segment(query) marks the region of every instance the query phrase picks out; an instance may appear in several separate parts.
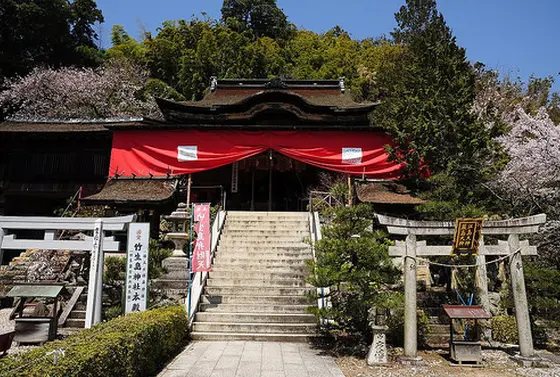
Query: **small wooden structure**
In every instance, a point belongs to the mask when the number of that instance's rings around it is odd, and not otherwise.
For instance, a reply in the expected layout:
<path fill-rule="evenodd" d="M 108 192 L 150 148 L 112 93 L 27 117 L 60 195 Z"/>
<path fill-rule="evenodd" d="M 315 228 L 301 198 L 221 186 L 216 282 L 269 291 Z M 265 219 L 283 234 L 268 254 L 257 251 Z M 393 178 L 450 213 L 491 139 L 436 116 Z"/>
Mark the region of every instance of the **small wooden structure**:
<path fill-rule="evenodd" d="M 12 343 L 15 333 L 15 331 L 10 331 L 0 335 L 0 353 L 1 353 L 0 357 L 2 357 L 6 355 L 8 351 L 11 347 Z"/>
<path fill-rule="evenodd" d="M 63 288 L 61 285 L 16 285 L 7 294 L 8 297 L 20 298 L 19 303 L 15 309 L 15 332 L 14 341 L 20 344 L 31 344 L 42 343 L 55 339 L 57 334 L 58 317 L 59 305 L 58 298 Z M 25 304 L 28 298 L 49 298 L 54 300 L 53 308 L 49 316 L 24 315 Z"/>
<path fill-rule="evenodd" d="M 450 319 L 450 359 L 461 364 L 464 362 L 473 362 L 478 364 L 482 362 L 481 344 L 478 340 L 478 336 L 471 337 L 471 341 L 467 338 L 460 340 L 454 338 L 454 334 L 453 321 L 459 319 L 475 320 L 475 332 L 476 330 L 476 321 L 479 319 L 489 319 L 491 316 L 480 306 L 450 305 L 443 305 L 443 309 Z"/>

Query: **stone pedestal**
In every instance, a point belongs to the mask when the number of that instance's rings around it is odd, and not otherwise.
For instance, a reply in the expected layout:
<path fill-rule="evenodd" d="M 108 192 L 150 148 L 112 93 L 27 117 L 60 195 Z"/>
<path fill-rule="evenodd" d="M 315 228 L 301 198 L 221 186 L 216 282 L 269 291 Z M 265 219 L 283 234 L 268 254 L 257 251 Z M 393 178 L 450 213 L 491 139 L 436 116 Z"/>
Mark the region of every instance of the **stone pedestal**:
<path fill-rule="evenodd" d="M 373 341 L 367 356 L 367 364 L 372 366 L 379 365 L 384 365 L 388 363 L 388 355 L 386 341 L 386 334 L 388 330 L 388 326 L 372 326 L 373 334 Z"/>
<path fill-rule="evenodd" d="M 520 355 L 515 355 L 510 357 L 510 358 L 521 366 L 526 368 L 533 367 L 545 367 L 547 366 L 543 359 L 537 355 L 535 355 L 531 357 L 524 357 Z"/>
<path fill-rule="evenodd" d="M 163 275 L 161 276 L 160 280 L 188 280 L 188 259 L 185 257 L 177 257 L 173 256 L 162 260 L 162 266 L 168 271 Z"/>
<path fill-rule="evenodd" d="M 185 257 L 169 257 L 162 261 L 162 265 L 166 270 L 167 272 L 155 281 L 155 286 L 159 289 L 161 289 L 166 296 L 180 303 L 188 293 L 188 259 Z"/>

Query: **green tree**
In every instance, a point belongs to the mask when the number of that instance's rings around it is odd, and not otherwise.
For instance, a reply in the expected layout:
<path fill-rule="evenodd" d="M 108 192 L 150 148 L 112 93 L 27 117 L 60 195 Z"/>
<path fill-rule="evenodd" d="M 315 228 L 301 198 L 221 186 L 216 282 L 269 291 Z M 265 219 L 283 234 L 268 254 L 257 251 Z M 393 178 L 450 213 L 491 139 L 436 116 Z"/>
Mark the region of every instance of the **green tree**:
<path fill-rule="evenodd" d="M 94 65 L 99 63 L 99 56 L 95 43 L 97 36 L 93 30 L 92 25 L 96 22 L 103 22 L 103 16 L 93 0 L 76 0 L 72 2 L 65 0 L 2 0 L 0 4 L 0 76 L 9 77 L 26 74 L 39 65 L 46 65 L 56 67 L 66 65 Z"/>
<path fill-rule="evenodd" d="M 368 312 L 374 306 L 384 306 L 395 294 L 388 292 L 387 286 L 396 282 L 400 275 L 388 254 L 389 241 L 385 238 L 385 234 L 372 231 L 372 214 L 371 209 L 367 204 L 357 206 L 332 208 L 327 214 L 333 221 L 323 229 L 323 239 L 315 243 L 316 262 L 311 264 L 314 271 L 313 276 L 307 280 L 316 287 L 330 287 L 329 297 L 332 304 L 330 308 L 317 310 L 316 314 L 324 318 L 332 319 L 338 327 L 364 337 L 369 333 Z"/>
<path fill-rule="evenodd" d="M 242 32 L 248 30 L 252 31 L 256 37 L 267 36 L 273 38 L 288 38 L 293 27 L 288 23 L 287 17 L 277 5 L 275 0 L 225 0 L 221 9 L 222 15 L 222 22 L 232 29 L 238 32 Z"/>
<path fill-rule="evenodd" d="M 448 178 L 460 190 L 458 194 L 461 204 L 470 205 L 476 202 L 489 195 L 480 185 L 490 178 L 494 170 L 491 134 L 485 125 L 475 119 L 472 110 L 476 93 L 475 88 L 476 71 L 466 59 L 465 50 L 457 45 L 456 40 L 438 9 L 434 0 L 408 0 L 395 15 L 398 26 L 392 34 L 395 41 L 406 49 L 386 70 L 380 71 L 378 78 L 382 103 L 373 115 L 374 124 L 384 127 L 392 133 L 396 145 L 391 150 L 394 159 L 407 162 L 407 177 L 417 180 L 427 168 L 435 175 L 442 175 L 436 179 Z"/>
<path fill-rule="evenodd" d="M 106 51 L 106 57 L 110 59 L 117 58 L 124 58 L 132 60 L 139 64 L 145 64 L 146 62 L 145 53 L 146 55 L 146 49 L 144 44 L 131 37 L 125 30 L 123 26 L 115 24 L 117 25 L 113 25 L 111 35 L 112 47 Z"/>

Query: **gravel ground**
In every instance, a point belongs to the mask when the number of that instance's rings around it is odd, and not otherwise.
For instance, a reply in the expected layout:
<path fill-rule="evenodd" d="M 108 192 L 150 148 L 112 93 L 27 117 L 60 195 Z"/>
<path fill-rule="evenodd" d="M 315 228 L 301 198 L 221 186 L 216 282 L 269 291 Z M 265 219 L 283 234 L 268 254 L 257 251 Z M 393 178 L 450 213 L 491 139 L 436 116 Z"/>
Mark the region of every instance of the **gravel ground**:
<path fill-rule="evenodd" d="M 0 334 L 6 333 L 14 330 L 15 321 L 9 320 L 9 316 L 13 309 L 11 308 L 4 309 L 0 309 Z M 26 350 L 35 347 L 33 346 L 17 346 L 13 342 L 12 345 L 8 352 L 9 355 L 17 354 Z"/>
<path fill-rule="evenodd" d="M 446 377 L 450 376 L 463 377 L 512 377 L 516 376 L 537 377 L 560 377 L 560 363 L 555 363 L 549 360 L 545 361 L 548 367 L 542 368 L 522 368 L 510 358 L 507 353 L 497 350 L 483 350 L 483 367 L 452 366 L 446 358 L 448 354 L 448 350 L 436 350 L 434 351 L 422 351 L 418 353 L 424 359 L 424 365 L 420 366 L 408 365 L 403 365 L 394 361 L 390 362 L 387 366 L 377 367 L 371 367 L 367 365 L 363 357 L 351 356 L 335 356 L 336 361 L 346 377 L 398 377 L 402 376 L 411 377 Z M 390 349 L 390 359 L 394 360 L 402 353 L 402 349 Z"/>

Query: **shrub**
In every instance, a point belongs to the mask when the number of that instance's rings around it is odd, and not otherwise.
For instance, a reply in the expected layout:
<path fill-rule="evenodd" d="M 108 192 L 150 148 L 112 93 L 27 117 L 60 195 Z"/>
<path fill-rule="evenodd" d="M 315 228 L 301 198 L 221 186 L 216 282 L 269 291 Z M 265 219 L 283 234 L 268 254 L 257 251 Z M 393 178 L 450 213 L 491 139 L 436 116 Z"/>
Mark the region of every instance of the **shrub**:
<path fill-rule="evenodd" d="M 372 306 L 381 307 L 390 295 L 388 291 L 388 286 L 396 282 L 400 276 L 400 272 L 395 267 L 388 255 L 388 248 L 390 243 L 382 232 L 372 232 L 371 208 L 366 205 L 331 208 L 327 214 L 331 219 L 331 223 L 324 228 L 323 239 L 315 243 L 316 257 L 316 263 L 310 263 L 315 274 L 308 278 L 309 282 L 316 287 L 330 287 L 330 300 L 333 306 L 321 310 L 315 309 L 315 315 L 332 320 L 333 327 L 337 327 L 347 332 L 367 338 L 370 331 L 368 316 L 369 311 Z"/>
<path fill-rule="evenodd" d="M 150 240 L 148 268 L 149 274 L 149 279 L 157 279 L 166 272 L 162 266 L 162 261 L 172 255 L 172 250 L 164 248 L 162 248 L 159 242 L 155 240 Z"/>
<path fill-rule="evenodd" d="M 138 313 L 134 313 L 103 323 L 62 340 L 50 342 L 43 346 L 18 355 L 10 356 L 0 360 L 0 376 L 8 375 L 12 377 L 99 377 L 135 377 L 155 375 L 171 357 L 178 353 L 187 342 L 188 323 L 183 306 L 171 306 Z M 53 362 L 54 355 L 49 353 L 62 348 L 66 353 L 57 357 L 56 366 Z"/>
<path fill-rule="evenodd" d="M 103 318 L 106 320 L 111 320 L 118 317 L 123 314 L 122 313 L 122 306 L 120 305 L 116 305 L 108 307 L 104 310 L 104 314 Z"/>
<path fill-rule="evenodd" d="M 126 271 L 126 258 L 118 256 L 109 256 L 104 259 L 105 268 L 104 277 L 104 283 L 110 284 L 114 284 L 125 279 Z"/>
<path fill-rule="evenodd" d="M 402 346 L 404 338 L 404 308 L 401 307 L 391 311 L 391 315 L 387 319 L 388 332 L 387 337 L 389 342 L 394 346 Z M 429 316 L 424 311 L 419 309 L 417 312 L 417 332 L 418 336 L 417 341 L 420 346 L 427 346 L 427 338 L 430 331 L 430 327 Z"/>
<path fill-rule="evenodd" d="M 516 321 L 515 316 L 502 315 L 493 317 L 491 321 L 492 334 L 492 338 L 496 341 L 504 343 L 513 344 L 518 344 L 518 337 Z"/>

